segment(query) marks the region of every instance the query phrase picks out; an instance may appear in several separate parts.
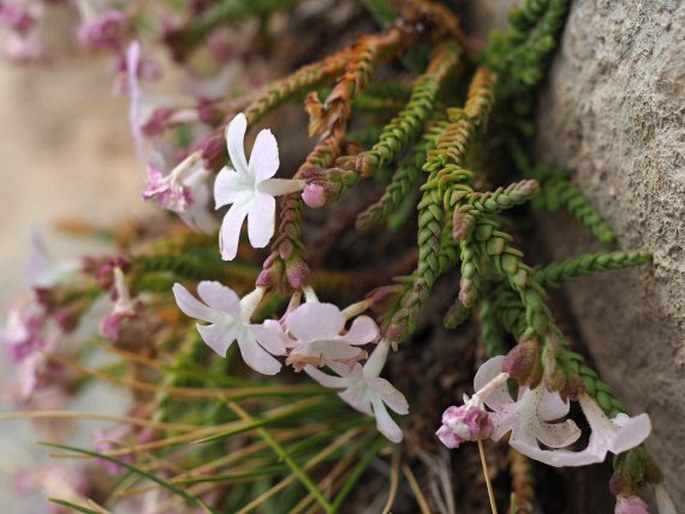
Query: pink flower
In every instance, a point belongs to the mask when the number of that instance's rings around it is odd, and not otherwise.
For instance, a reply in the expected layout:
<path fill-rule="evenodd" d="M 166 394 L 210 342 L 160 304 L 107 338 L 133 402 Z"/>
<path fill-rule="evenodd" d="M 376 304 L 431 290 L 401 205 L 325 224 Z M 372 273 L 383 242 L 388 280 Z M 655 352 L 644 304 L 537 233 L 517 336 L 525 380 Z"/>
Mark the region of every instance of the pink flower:
<path fill-rule="evenodd" d="M 10 29 L 25 37 L 34 26 L 36 21 L 27 10 L 15 4 L 12 4 L 8 2 L 2 2 L 0 5 L 0 23 Z"/>
<path fill-rule="evenodd" d="M 648 506 L 642 499 L 637 496 L 618 496 L 615 510 L 615 514 L 649 514 Z"/>
<path fill-rule="evenodd" d="M 83 22 L 78 31 L 78 40 L 85 46 L 95 49 L 103 49 L 120 50 L 123 46 L 126 29 L 127 19 L 125 15 L 119 11 L 113 10 L 109 10 L 93 18 Z"/>
<path fill-rule="evenodd" d="M 225 216 L 221 228 L 219 240 L 222 259 L 233 260 L 236 256 L 241 229 L 246 217 L 248 221 L 248 238 L 253 247 L 262 248 L 267 245 L 275 231 L 275 213 L 276 209 L 275 196 L 301 191 L 306 186 L 303 181 L 270 178 L 278 171 L 279 164 L 278 145 L 271 131 L 266 129 L 259 132 L 255 141 L 249 163 L 246 158 L 243 146 L 247 125 L 247 120 L 244 114 L 240 113 L 231 121 L 226 130 L 227 147 L 232 167 L 224 167 L 217 176 L 214 187 L 214 193 L 217 209 L 228 204 L 232 204 Z"/>
<path fill-rule="evenodd" d="M 40 353 L 47 345 L 47 341 L 44 335 L 44 330 L 48 320 L 47 314 L 41 305 L 35 301 L 35 296 L 31 295 L 17 302 L 9 311 L 6 324 L 0 331 L 0 341 L 6 348 L 12 361 L 18 363 L 28 358 L 35 353 Z"/>
<path fill-rule="evenodd" d="M 177 213 L 186 224 L 197 231 L 205 233 L 213 233 L 217 224 L 213 214 L 209 209 L 211 198 L 210 184 L 211 174 L 204 166 L 200 151 L 190 155 L 165 176 L 158 167 L 152 164 L 148 165 L 148 183 L 143 193 L 143 198 L 147 200 L 154 199 L 164 208 Z"/>
<path fill-rule="evenodd" d="M 265 291 L 259 288 L 241 300 L 233 290 L 217 282 L 203 281 L 198 284 L 198 293 L 203 303 L 199 301 L 178 283 L 173 286 L 173 291 L 178 307 L 188 316 L 209 322 L 209 325 L 196 325 L 199 333 L 208 346 L 224 358 L 230 346 L 237 341 L 242 358 L 248 366 L 262 374 L 273 375 L 280 371 L 281 363 L 271 355 L 285 355 L 285 348 L 279 340 L 263 333 L 258 334 L 253 330 L 256 325 L 250 324 L 250 318 Z"/>
<path fill-rule="evenodd" d="M 123 271 L 118 266 L 113 270 L 116 298 L 113 311 L 104 317 L 100 325 L 100 332 L 103 336 L 112 341 L 117 341 L 119 338 L 119 333 L 121 324 L 124 320 L 135 317 L 137 313 L 136 307 L 134 303 L 131 299 L 128 287 L 125 282 Z"/>
<path fill-rule="evenodd" d="M 572 444 L 580 437 L 581 431 L 572 420 L 558 421 L 569 413 L 569 401 L 564 402 L 557 392 L 547 391 L 542 385 L 532 389 L 520 385 L 516 402 L 511 396 L 505 382 L 500 381 L 493 388 L 489 383 L 502 375 L 503 355 L 486 361 L 478 371 L 474 379 L 474 387 L 486 405 L 494 411 L 490 414 L 494 427 L 491 438 L 496 441 L 511 430 L 509 444 L 523 454 L 531 458 L 556 467 L 569 466 L 580 466 L 603 461 L 608 451 L 618 454 L 641 444 L 652 430 L 649 418 L 645 413 L 632 418 L 622 413 L 609 420 L 595 400 L 585 394 L 580 395 L 579 402 L 591 429 L 588 446 L 581 451 L 571 451 L 563 448 Z M 480 393 L 486 386 L 489 390 L 487 395 Z M 541 444 L 551 449 L 541 449 Z"/>
<path fill-rule="evenodd" d="M 349 364 L 364 357 L 364 351 L 357 347 L 370 343 L 378 339 L 380 332 L 375 322 L 369 316 L 358 316 L 353 322 L 349 330 L 345 331 L 346 318 L 337 306 L 329 303 L 320 303 L 316 301 L 310 301 L 292 310 L 285 318 L 284 323 L 287 334 L 281 324 L 273 320 L 267 320 L 259 330 L 263 337 L 272 337 L 279 340 L 289 351 L 286 363 L 291 364 L 297 370 L 302 370 L 307 363 L 317 366 L 339 362 Z"/>
<path fill-rule="evenodd" d="M 406 415 L 409 409 L 407 401 L 403 394 L 388 381 L 379 377 L 387 359 L 390 344 L 384 338 L 378 345 L 375 350 L 364 365 L 355 363 L 351 370 L 347 365 L 330 361 L 326 365 L 340 376 L 331 376 L 310 365 L 303 368 L 307 373 L 324 387 L 339 389 L 344 389 L 338 396 L 355 409 L 370 416 L 375 416 L 378 430 L 391 441 L 397 443 L 403 439 L 403 432 L 387 411 L 387 407 L 399 414 Z"/>
<path fill-rule="evenodd" d="M 468 441 L 482 440 L 489 437 L 494 426 L 478 395 L 474 395 L 470 400 L 465 395 L 464 400 L 465 404 L 459 407 L 455 406 L 448 407 L 443 414 L 442 419 L 442 426 L 437 430 L 436 434 L 444 445 L 451 449 L 456 448 L 462 443 Z"/>
<path fill-rule="evenodd" d="M 107 430 L 99 430 L 93 433 L 93 450 L 98 453 L 105 454 L 110 451 L 127 445 L 123 440 L 131 433 L 131 427 L 126 425 L 120 425 Z M 123 472 L 125 468 L 119 464 L 105 459 L 97 459 L 97 461 L 110 475 L 117 475 Z M 132 464 L 136 461 L 132 454 L 126 454 L 115 457 L 128 464 Z"/>

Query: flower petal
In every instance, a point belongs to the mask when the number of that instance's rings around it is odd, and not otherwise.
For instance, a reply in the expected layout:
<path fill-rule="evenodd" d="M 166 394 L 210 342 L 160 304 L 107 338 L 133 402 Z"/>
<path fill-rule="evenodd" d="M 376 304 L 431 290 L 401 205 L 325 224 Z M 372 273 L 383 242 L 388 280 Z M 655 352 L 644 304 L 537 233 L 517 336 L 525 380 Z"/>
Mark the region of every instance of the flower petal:
<path fill-rule="evenodd" d="M 630 417 L 624 414 L 620 414 L 611 421 L 620 426 L 617 434 L 609 446 L 609 450 L 616 454 L 624 452 L 639 445 L 648 437 L 651 432 L 651 422 L 649 416 L 644 413 L 634 417 Z"/>
<path fill-rule="evenodd" d="M 217 313 L 212 309 L 203 304 L 192 295 L 184 286 L 179 283 L 175 283 L 172 289 L 176 302 L 181 311 L 190 317 L 206 321 L 213 321 L 216 317 Z"/>
<path fill-rule="evenodd" d="M 223 167 L 217 176 L 214 185 L 214 190 L 215 206 L 217 209 L 227 204 L 240 203 L 247 203 L 254 195 L 254 185 L 247 176 L 243 175 L 228 167 Z"/>
<path fill-rule="evenodd" d="M 256 200 L 252 203 L 248 212 L 248 235 L 250 243 L 254 248 L 263 248 L 268 244 L 275 231 L 275 221 L 276 203 L 275 198 L 264 193 L 257 192 Z"/>
<path fill-rule="evenodd" d="M 570 409 L 570 404 L 568 400 L 564 401 L 557 391 L 544 391 L 537 409 L 537 416 L 543 421 L 551 421 L 557 419 L 562 418 L 568 414 Z"/>
<path fill-rule="evenodd" d="M 304 341 L 312 341 L 330 339 L 337 339 L 344 326 L 345 320 L 339 308 L 333 304 L 308 302 L 300 306 L 287 316 L 286 321 L 286 326 L 293 336 Z"/>
<path fill-rule="evenodd" d="M 350 381 L 348 389 L 338 394 L 339 397 L 349 405 L 355 409 L 370 416 L 373 414 L 369 397 L 370 393 L 366 383 L 362 381 Z"/>
<path fill-rule="evenodd" d="M 214 325 L 203 325 L 197 324 L 197 329 L 205 343 L 213 350 L 222 357 L 225 357 L 230 346 L 235 340 L 235 330 L 227 330 L 227 323 L 219 323 Z"/>
<path fill-rule="evenodd" d="M 502 367 L 505 357 L 503 356 L 496 356 L 483 363 L 479 368 L 474 378 L 474 390 L 477 392 L 485 386 L 502 372 Z M 514 400 L 509 393 L 506 383 L 504 383 L 496 388 L 485 398 L 483 398 L 484 403 L 489 407 L 496 410 L 504 405 L 513 404 Z"/>
<path fill-rule="evenodd" d="M 258 324 L 250 325 L 248 327 L 259 343 L 264 348 L 273 355 L 286 355 L 286 348 L 290 340 L 283 330 L 281 326 L 276 320 L 264 320 L 264 323 L 259 325 Z"/>
<path fill-rule="evenodd" d="M 207 305 L 216 310 L 229 315 L 238 321 L 241 311 L 240 304 L 240 300 L 237 294 L 230 288 L 215 281 L 202 281 L 198 286 L 198 292 L 199 296 Z"/>
<path fill-rule="evenodd" d="M 314 366 L 310 365 L 306 365 L 303 370 L 321 385 L 328 388 L 340 389 L 349 387 L 349 379 L 341 377 L 337 377 L 324 373 Z"/>
<path fill-rule="evenodd" d="M 374 341 L 379 337 L 380 333 L 378 326 L 373 319 L 368 316 L 358 316 L 353 322 L 348 333 L 344 336 L 344 340 L 352 344 L 360 345 Z"/>
<path fill-rule="evenodd" d="M 258 183 L 259 182 L 268 179 L 274 176 L 279 167 L 279 161 L 278 144 L 270 129 L 262 129 L 257 136 L 250 157 L 249 168 Z"/>
<path fill-rule="evenodd" d="M 233 204 L 226 214 L 222 223 L 219 236 L 219 243 L 222 259 L 228 261 L 232 260 L 236 257 L 242 225 L 248 212 L 248 206 L 243 204 Z"/>
<path fill-rule="evenodd" d="M 373 391 L 377 394 L 390 409 L 399 414 L 407 415 L 409 411 L 409 405 L 404 395 L 387 380 L 382 378 L 377 378 L 369 380 L 369 385 Z"/>
<path fill-rule="evenodd" d="M 247 128 L 247 120 L 243 112 L 235 116 L 226 129 L 227 148 L 230 160 L 235 170 L 240 174 L 250 174 L 244 150 L 244 141 Z"/>
<path fill-rule="evenodd" d="M 260 346 L 255 338 L 249 331 L 245 329 L 238 336 L 238 343 L 241 355 L 246 364 L 257 372 L 267 375 L 274 375 L 278 373 L 282 367 L 281 363 Z"/>
<path fill-rule="evenodd" d="M 550 423 L 538 422 L 534 424 L 532 428 L 535 438 L 543 444 L 551 448 L 564 448 L 575 442 L 581 436 L 581 431 L 573 420 L 567 420 L 559 423 Z"/>
<path fill-rule="evenodd" d="M 382 401 L 378 398 L 373 398 L 372 400 L 373 411 L 376 421 L 377 429 L 391 441 L 391 442 L 398 443 L 403 439 L 403 433 L 399 426 L 391 417 Z"/>

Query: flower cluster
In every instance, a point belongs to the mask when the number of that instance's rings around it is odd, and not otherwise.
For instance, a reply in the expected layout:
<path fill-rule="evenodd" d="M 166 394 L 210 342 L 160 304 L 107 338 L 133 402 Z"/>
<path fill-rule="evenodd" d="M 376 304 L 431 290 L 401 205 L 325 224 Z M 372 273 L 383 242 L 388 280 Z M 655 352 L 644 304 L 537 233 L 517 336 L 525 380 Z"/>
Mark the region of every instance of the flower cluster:
<path fill-rule="evenodd" d="M 489 438 L 497 441 L 510 432 L 509 444 L 521 453 L 535 460 L 556 467 L 585 465 L 604 461 L 607 452 L 622 453 L 641 444 L 651 432 L 651 423 L 647 413 L 632 418 L 622 413 L 609 420 L 594 399 L 584 393 L 579 396 L 578 401 L 590 427 L 589 442 L 585 448 L 575 451 L 569 448 L 580 438 L 581 431 L 573 420 L 564 418 L 569 414 L 570 402 L 562 400 L 558 392 L 548 391 L 543 384 L 531 389 L 520 385 L 516 399 L 511 396 L 506 382 L 509 376 L 501 370 L 505 357 L 499 356 L 490 359 L 480 367 L 474 379 L 475 398 L 479 398 L 492 411 L 485 411 L 482 406 L 466 404 L 463 408 L 449 407 L 443 417 L 443 425 L 438 432 L 438 437 L 449 447 L 455 447 L 453 440 L 458 437 L 459 441 Z M 486 416 L 489 421 L 473 426 L 449 423 L 456 410 L 476 411 L 477 416 Z M 478 430 L 479 426 L 493 427 L 490 430 Z"/>

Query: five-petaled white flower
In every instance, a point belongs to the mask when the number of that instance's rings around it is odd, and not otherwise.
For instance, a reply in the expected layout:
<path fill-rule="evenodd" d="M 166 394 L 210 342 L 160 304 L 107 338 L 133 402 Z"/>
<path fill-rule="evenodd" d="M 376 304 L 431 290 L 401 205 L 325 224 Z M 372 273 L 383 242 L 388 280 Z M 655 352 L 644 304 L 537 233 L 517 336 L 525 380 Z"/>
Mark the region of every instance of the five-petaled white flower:
<path fill-rule="evenodd" d="M 511 430 L 509 445 L 528 457 L 553 466 L 580 466 L 604 461 L 607 452 L 620 453 L 637 446 L 645 440 L 651 431 L 651 425 L 647 413 L 632 418 L 622 413 L 609 420 L 596 401 L 586 394 L 581 394 L 578 400 L 591 429 L 588 446 L 579 451 L 562 449 L 577 441 L 582 432 L 572 420 L 558 421 L 569 413 L 569 402 L 562 400 L 558 393 L 547 391 L 543 385 L 531 389 L 521 385 L 516 402 L 511 396 L 504 381 L 499 381 L 496 387 L 491 387 L 488 395 L 482 397 L 485 404 L 494 411 L 489 415 L 495 426 L 490 437 L 496 441 Z M 502 375 L 503 355 L 487 360 L 479 369 L 474 379 L 474 387 L 478 392 Z M 544 450 L 539 443 L 549 448 Z"/>
<path fill-rule="evenodd" d="M 236 340 L 243 359 L 248 366 L 262 374 L 273 375 L 279 372 L 282 364 L 272 356 L 285 354 L 285 348 L 278 339 L 256 337 L 252 329 L 256 326 L 250 324 L 250 318 L 262 297 L 263 289 L 258 289 L 247 295 L 241 300 L 233 290 L 214 281 L 201 281 L 198 286 L 198 295 L 204 303 L 197 300 L 185 287 L 177 283 L 172 288 L 178 307 L 188 316 L 209 322 L 209 325 L 197 325 L 198 332 L 210 348 L 224 358 L 232 343 Z"/>
<path fill-rule="evenodd" d="M 371 416 L 375 416 L 378 430 L 391 441 L 396 443 L 402 440 L 403 434 L 401 429 L 388 413 L 386 406 L 398 414 L 406 415 L 408 411 L 408 404 L 405 396 L 388 381 L 379 377 L 387 358 L 389 347 L 389 342 L 383 338 L 364 365 L 357 363 L 350 369 L 348 365 L 332 362 L 326 364 L 340 376 L 331 376 L 310 365 L 304 368 L 307 373 L 324 387 L 344 389 L 339 395 L 344 401 L 357 410 Z"/>
<path fill-rule="evenodd" d="M 275 196 L 301 191 L 306 185 L 303 180 L 273 179 L 279 165 L 278 145 L 271 131 L 265 128 L 258 133 L 248 164 L 243 147 L 247 124 L 247 120 L 244 114 L 240 113 L 229 124 L 226 131 L 227 148 L 232 167 L 224 167 L 217 176 L 214 187 L 214 193 L 217 209 L 228 204 L 232 204 L 225 216 L 220 231 L 219 240 L 221 255 L 224 260 L 235 259 L 242 226 L 246 216 L 248 221 L 248 237 L 251 245 L 256 248 L 262 248 L 267 245 L 275 231 Z"/>
<path fill-rule="evenodd" d="M 358 347 L 377 340 L 380 332 L 375 322 L 369 316 L 359 316 L 354 319 L 349 330 L 345 332 L 345 317 L 342 311 L 333 304 L 310 301 L 299 306 L 286 315 L 284 321 L 286 332 L 281 324 L 273 320 L 266 320 L 262 327 L 258 328 L 260 334 L 264 334 L 263 338 L 278 340 L 288 349 L 287 364 L 292 364 L 296 370 L 300 370 L 307 364 L 320 366 L 337 362 L 349 365 L 365 357 L 365 352 Z"/>

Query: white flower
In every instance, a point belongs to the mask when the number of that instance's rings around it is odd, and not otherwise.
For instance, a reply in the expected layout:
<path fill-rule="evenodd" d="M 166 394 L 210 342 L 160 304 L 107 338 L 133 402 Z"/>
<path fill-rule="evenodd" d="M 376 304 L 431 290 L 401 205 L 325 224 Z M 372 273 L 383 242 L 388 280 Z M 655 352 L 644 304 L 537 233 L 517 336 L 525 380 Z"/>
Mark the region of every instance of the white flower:
<path fill-rule="evenodd" d="M 259 288 L 241 300 L 233 290 L 217 282 L 203 281 L 198 284 L 198 294 L 204 303 L 200 302 L 184 287 L 178 283 L 173 286 L 173 291 L 178 307 L 188 316 L 209 322 L 209 325 L 197 325 L 198 332 L 210 348 L 224 358 L 232 343 L 236 340 L 243 359 L 248 366 L 262 374 L 273 375 L 279 372 L 282 364 L 271 355 L 285 355 L 285 349 L 277 339 L 267 337 L 258 339 L 253 332 L 254 325 L 249 324 L 250 317 L 260 301 L 264 291 Z"/>
<path fill-rule="evenodd" d="M 391 441 L 397 443 L 402 440 L 403 434 L 401 429 L 388 413 L 386 406 L 398 414 L 406 415 L 408 411 L 408 404 L 405 396 L 388 381 L 379 377 L 381 371 L 385 364 L 389 348 L 389 342 L 383 339 L 364 365 L 356 363 L 351 370 L 347 365 L 333 362 L 326 364 L 340 376 L 331 376 L 310 365 L 304 368 L 307 373 L 318 382 L 325 387 L 340 389 L 345 389 L 337 395 L 356 410 L 375 417 L 378 430 Z"/>
<path fill-rule="evenodd" d="M 511 430 L 509 444 L 523 454 L 531 458 L 556 467 L 569 466 L 580 466 L 604 461 L 607 452 L 621 453 L 642 443 L 651 432 L 650 418 L 644 413 L 633 418 L 621 413 L 609 420 L 595 400 L 586 394 L 580 395 L 579 402 L 590 426 L 591 433 L 587 447 L 579 451 L 560 449 L 575 443 L 582 432 L 572 420 L 558 421 L 569 413 L 569 401 L 564 402 L 557 392 L 549 392 L 541 385 L 533 389 L 520 386 L 516 402 L 509 394 L 506 383 L 501 382 L 482 398 L 485 404 L 494 411 L 490 416 L 495 426 L 491 438 L 496 441 Z M 501 374 L 504 357 L 500 356 L 491 359 L 482 365 L 474 379 L 474 388 L 479 391 Z M 549 449 L 541 448 L 540 443 Z"/>
<path fill-rule="evenodd" d="M 247 120 L 244 114 L 240 113 L 229 124 L 226 131 L 226 136 L 228 152 L 233 168 L 225 167 L 218 174 L 214 187 L 214 193 L 217 209 L 228 204 L 232 204 L 225 216 L 221 228 L 219 240 L 222 259 L 231 260 L 235 258 L 242 226 L 246 216 L 248 221 L 248 237 L 251 245 L 256 248 L 262 248 L 267 245 L 275 231 L 275 196 L 301 191 L 306 186 L 303 180 L 272 179 L 279 167 L 278 145 L 271 131 L 266 129 L 260 131 L 256 138 L 248 164 L 243 147 L 247 124 Z"/>
<path fill-rule="evenodd" d="M 351 363 L 364 357 L 365 353 L 358 346 L 367 344 L 377 339 L 380 332 L 375 322 L 369 316 L 359 316 L 354 319 L 349 330 L 345 332 L 346 318 L 338 307 L 333 304 L 309 301 L 285 315 L 284 324 L 288 334 L 279 323 L 273 320 L 267 320 L 259 330 L 269 337 L 280 340 L 289 351 L 286 363 L 291 364 L 298 371 L 308 364 L 319 366 L 336 362 Z"/>

